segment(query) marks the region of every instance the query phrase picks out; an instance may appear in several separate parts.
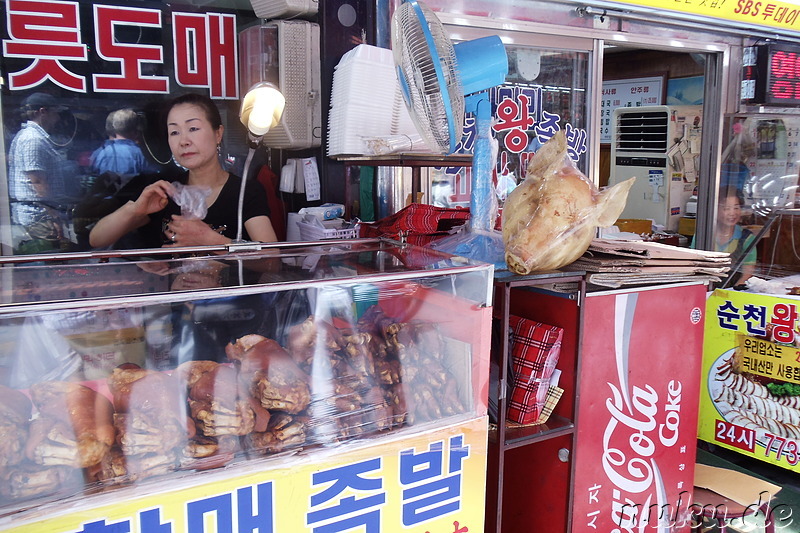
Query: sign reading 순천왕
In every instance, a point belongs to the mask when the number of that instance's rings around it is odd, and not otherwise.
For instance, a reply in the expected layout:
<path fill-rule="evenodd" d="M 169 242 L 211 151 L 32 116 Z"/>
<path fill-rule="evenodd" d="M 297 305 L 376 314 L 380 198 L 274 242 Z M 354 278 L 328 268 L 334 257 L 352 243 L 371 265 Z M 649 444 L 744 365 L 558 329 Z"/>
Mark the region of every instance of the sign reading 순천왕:
<path fill-rule="evenodd" d="M 717 289 L 707 300 L 706 319 L 698 435 L 700 439 L 791 470 L 800 471 L 800 353 L 798 330 L 798 299 Z"/>

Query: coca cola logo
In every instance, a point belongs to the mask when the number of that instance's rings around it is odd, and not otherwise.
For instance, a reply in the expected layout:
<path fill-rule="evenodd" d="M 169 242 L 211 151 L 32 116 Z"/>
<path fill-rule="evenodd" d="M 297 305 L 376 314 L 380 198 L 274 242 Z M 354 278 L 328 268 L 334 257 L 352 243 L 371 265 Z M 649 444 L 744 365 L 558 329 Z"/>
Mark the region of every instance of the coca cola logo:
<path fill-rule="evenodd" d="M 612 396 L 606 399 L 605 406 L 610 416 L 603 435 L 602 467 L 608 479 L 615 487 L 615 502 L 612 509 L 616 525 L 631 527 L 649 518 L 647 509 L 654 497 L 659 507 L 664 506 L 661 474 L 655 456 L 659 449 L 675 445 L 679 438 L 680 412 L 682 384 L 672 379 L 667 385 L 666 402 L 661 402 L 657 391 L 651 385 L 632 386 L 629 395 L 609 381 Z M 640 496 L 645 493 L 649 493 L 645 499 Z"/>

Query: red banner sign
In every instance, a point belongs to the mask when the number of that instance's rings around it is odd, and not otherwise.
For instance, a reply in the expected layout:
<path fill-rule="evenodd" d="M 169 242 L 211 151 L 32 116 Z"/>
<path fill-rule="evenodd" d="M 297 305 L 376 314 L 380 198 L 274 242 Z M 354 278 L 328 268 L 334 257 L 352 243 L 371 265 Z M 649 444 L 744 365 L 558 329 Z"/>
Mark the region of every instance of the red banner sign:
<path fill-rule="evenodd" d="M 7 73 L 11 91 L 31 89 L 48 81 L 70 91 L 108 93 L 171 93 L 169 77 L 150 73 L 154 67 L 165 64 L 164 43 L 128 42 L 119 38 L 119 30 L 127 28 L 150 28 L 158 30 L 165 28 L 162 10 L 112 5 L 93 4 L 94 39 L 97 55 L 110 66 L 101 73 L 93 73 L 90 79 L 74 71 L 76 63 L 89 62 L 89 50 L 79 14 L 79 3 L 48 0 L 6 0 L 8 39 L 3 40 L 3 53 L 6 58 L 30 60 L 26 67 Z M 238 60 L 236 18 L 234 14 L 173 12 L 171 26 L 174 49 L 174 79 L 182 87 L 208 88 L 211 98 L 237 99 L 239 95 L 237 64 Z"/>

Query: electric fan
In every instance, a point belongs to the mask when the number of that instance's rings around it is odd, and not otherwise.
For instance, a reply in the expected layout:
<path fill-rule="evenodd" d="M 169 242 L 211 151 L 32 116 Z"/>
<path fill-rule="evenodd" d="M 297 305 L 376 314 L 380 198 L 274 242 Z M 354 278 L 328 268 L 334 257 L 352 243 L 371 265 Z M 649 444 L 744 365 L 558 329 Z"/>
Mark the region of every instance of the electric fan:
<path fill-rule="evenodd" d="M 486 92 L 489 88 L 502 84 L 508 72 L 508 61 L 505 49 L 499 37 L 493 36 L 452 44 L 439 20 L 427 6 L 416 0 L 406 0 L 395 12 L 392 19 L 392 49 L 402 92 L 414 124 L 431 149 L 447 155 L 454 152 L 462 137 L 465 114 L 468 110 L 475 115 L 476 131 L 472 169 L 471 212 L 470 222 L 467 230 L 434 243 L 437 249 L 491 263 L 504 264 L 504 253 L 501 233 L 493 230 L 496 206 L 492 185 L 492 171 L 494 166 L 491 129 L 491 105 Z"/>

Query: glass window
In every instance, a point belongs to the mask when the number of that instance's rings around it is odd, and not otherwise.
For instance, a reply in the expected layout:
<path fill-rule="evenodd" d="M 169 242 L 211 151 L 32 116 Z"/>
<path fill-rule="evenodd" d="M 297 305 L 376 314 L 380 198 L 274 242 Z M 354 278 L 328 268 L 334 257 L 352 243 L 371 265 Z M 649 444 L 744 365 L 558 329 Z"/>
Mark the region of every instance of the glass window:
<path fill-rule="evenodd" d="M 570 157 L 583 172 L 587 174 L 587 93 L 589 62 L 589 53 L 545 48 L 521 44 L 506 44 L 509 63 L 509 72 L 504 85 L 489 90 L 493 111 L 493 133 L 498 142 L 499 151 L 497 160 L 495 190 L 500 205 L 517 184 L 525 178 L 529 160 L 535 151 L 558 131 L 566 130 Z M 434 205 L 448 207 L 469 205 L 471 169 L 467 167 L 448 167 L 432 171 L 431 195 Z M 465 129 L 466 133 L 460 152 L 471 152 L 474 126 L 474 120 L 468 115 Z"/>
<path fill-rule="evenodd" d="M 0 243 L 3 255 L 88 249 L 88 232 L 94 222 L 108 210 L 103 200 L 114 194 L 133 176 L 144 172 L 161 173 L 166 180 L 181 170 L 172 161 L 160 112 L 163 102 L 183 92 L 200 92 L 213 98 L 219 106 L 226 131 L 220 153 L 231 172 L 240 173 L 246 151 L 244 133 L 238 122 L 239 91 L 236 38 L 240 27 L 255 20 L 252 11 L 205 5 L 200 10 L 197 6 L 151 2 L 126 2 L 115 5 L 86 2 L 23 2 L 11 0 L 2 3 L 3 52 L 0 68 L 5 84 L 0 100 L 5 159 L 3 168 L 6 178 L 0 181 Z"/>
<path fill-rule="evenodd" d="M 800 160 L 798 141 L 800 137 L 800 117 L 792 114 L 738 114 L 727 117 L 725 123 L 725 146 L 722 157 L 716 221 L 713 234 L 715 250 L 732 253 L 734 271 L 725 286 L 735 286 L 743 283 L 753 275 L 768 279 L 791 276 L 800 271 L 800 219 L 794 212 Z"/>

